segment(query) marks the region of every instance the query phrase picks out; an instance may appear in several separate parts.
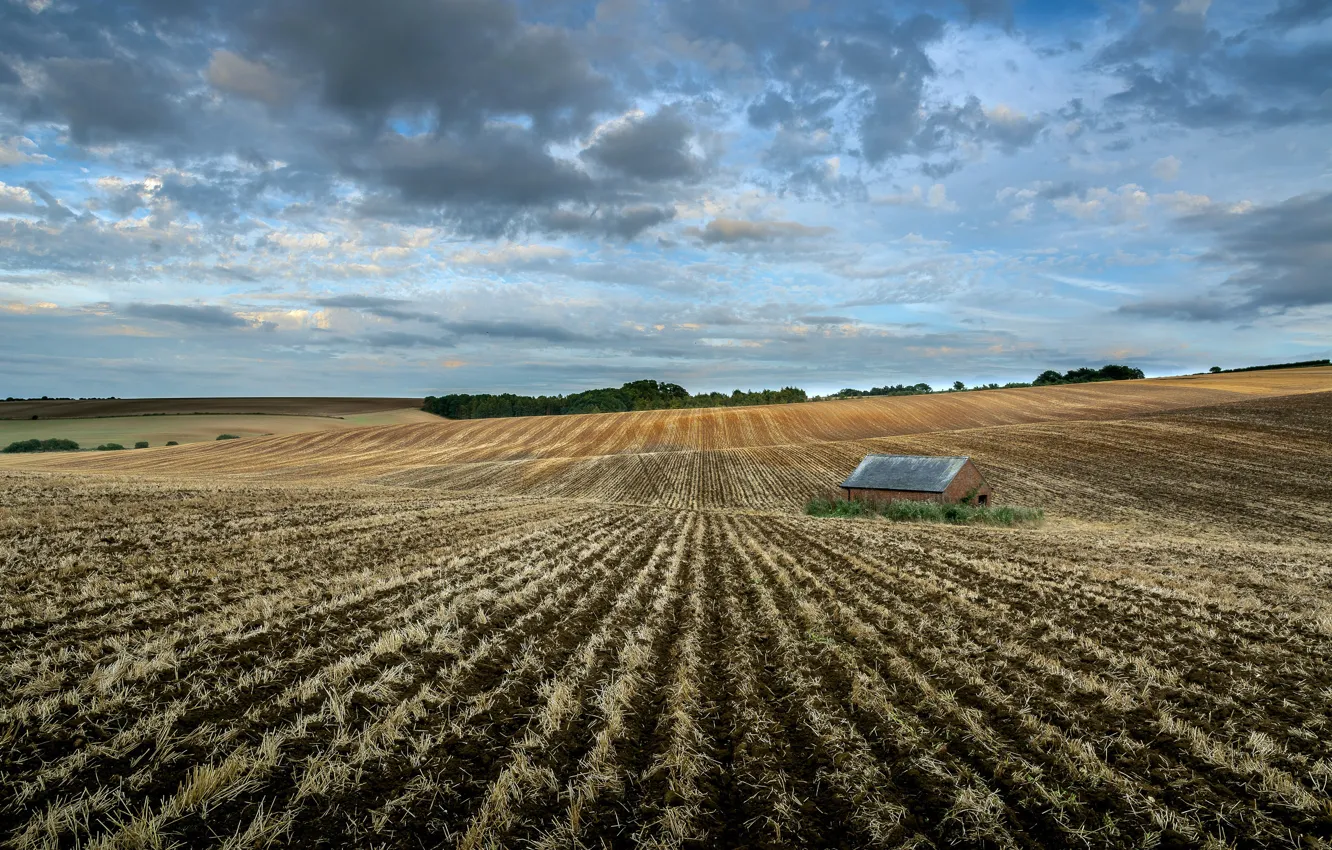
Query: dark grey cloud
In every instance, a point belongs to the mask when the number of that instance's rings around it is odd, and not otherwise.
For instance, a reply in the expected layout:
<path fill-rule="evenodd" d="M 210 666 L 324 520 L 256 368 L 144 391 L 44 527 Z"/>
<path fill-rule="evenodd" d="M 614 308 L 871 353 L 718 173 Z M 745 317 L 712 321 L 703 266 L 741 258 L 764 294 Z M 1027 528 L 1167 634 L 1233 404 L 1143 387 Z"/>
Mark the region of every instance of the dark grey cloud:
<path fill-rule="evenodd" d="M 460 336 L 489 337 L 523 340 L 534 340 L 552 343 L 585 343 L 595 341 L 592 337 L 563 328 L 551 325 L 518 321 L 494 321 L 472 320 L 470 321 L 440 321 L 440 326 Z"/>
<path fill-rule="evenodd" d="M 5 61 L 3 57 L 0 57 L 0 86 L 12 85 L 16 85 L 21 82 L 21 78 L 11 65 Z"/>
<path fill-rule="evenodd" d="M 384 331 L 368 334 L 364 337 L 364 341 L 374 348 L 411 348 L 415 347 L 436 348 L 453 348 L 456 344 L 456 340 L 451 337 L 443 337 L 397 331 Z"/>
<path fill-rule="evenodd" d="M 572 163 L 557 158 L 527 132 L 513 129 L 489 128 L 474 136 L 387 137 L 364 154 L 354 153 L 347 170 L 391 188 L 408 203 L 430 206 L 444 205 L 450 210 L 449 217 L 464 232 L 495 236 L 509 228 L 524 209 L 546 207 L 569 201 L 586 201 L 593 193 L 593 181 Z"/>
<path fill-rule="evenodd" d="M 972 23 L 988 21 L 1010 29 L 1013 23 L 1013 9 L 1009 0 L 960 0 L 961 4 L 966 11 L 969 19 Z"/>
<path fill-rule="evenodd" d="M 1283 31 L 1301 26 L 1319 23 L 1332 17 L 1332 0 L 1279 0 L 1277 8 L 1268 15 L 1264 22 Z"/>
<path fill-rule="evenodd" d="M 1206 212 L 1190 224 L 1216 233 L 1220 244 L 1212 257 L 1220 261 L 1242 263 L 1246 268 L 1230 278 L 1225 286 L 1242 291 L 1246 307 L 1282 309 L 1332 303 L 1332 287 L 1329 283 L 1328 269 L 1332 267 L 1332 193 L 1303 195 L 1246 213 Z"/>
<path fill-rule="evenodd" d="M 1146 318 L 1185 321 L 1218 322 L 1244 319 L 1250 314 L 1235 303 L 1207 296 L 1201 296 L 1196 298 L 1174 298 L 1152 299 L 1122 306 L 1116 311 L 1121 314 Z"/>
<path fill-rule="evenodd" d="M 755 127 L 763 129 L 769 129 L 790 121 L 796 117 L 796 110 L 794 104 L 780 93 L 775 91 L 768 91 L 763 97 L 751 103 L 747 109 L 748 121 Z"/>
<path fill-rule="evenodd" d="M 250 326 L 250 322 L 228 310 L 214 305 L 203 305 L 199 306 L 187 305 L 140 303 L 131 303 L 118 310 L 121 314 L 128 317 L 161 321 L 202 328 L 237 328 Z"/>
<path fill-rule="evenodd" d="M 1214 291 L 1193 299 L 1160 298 L 1122 306 L 1119 311 L 1134 315 L 1202 321 L 1252 320 L 1264 312 L 1281 312 L 1292 309 L 1332 304 L 1332 291 L 1327 272 L 1332 266 L 1332 193 L 1301 195 L 1273 205 L 1239 213 L 1213 209 L 1182 220 L 1182 226 L 1192 231 L 1210 233 L 1216 238 L 1216 247 L 1203 258 L 1206 262 L 1236 267 L 1236 271 Z"/>
<path fill-rule="evenodd" d="M 590 235 L 605 235 L 627 240 L 635 238 L 648 229 L 674 219 L 676 212 L 673 207 L 648 204 L 639 204 L 622 207 L 600 208 L 588 214 L 562 209 L 554 210 L 541 219 L 541 227 L 550 232 Z"/>
<path fill-rule="evenodd" d="M 147 69 L 143 64 L 121 59 L 92 59 L 56 58 L 43 63 L 44 81 L 28 107 L 35 117 L 61 117 L 68 125 L 72 139 L 82 144 L 157 136 L 177 126 L 176 106 L 167 93 L 174 87 L 171 82 Z"/>
<path fill-rule="evenodd" d="M 1004 108 L 997 108 L 987 113 L 977 97 L 968 97 L 960 106 L 945 106 L 929 115 L 910 142 L 910 148 L 924 154 L 939 151 L 950 151 L 963 141 L 992 142 L 1008 153 L 1032 145 L 1048 122 L 1043 116 L 1026 116 Z"/>
<path fill-rule="evenodd" d="M 855 324 L 856 320 L 852 317 L 832 315 L 803 315 L 797 317 L 797 320 L 805 324 L 818 325 L 834 325 Z"/>
<path fill-rule="evenodd" d="M 437 324 L 441 321 L 438 315 L 415 309 L 413 302 L 404 299 L 353 294 L 317 298 L 313 301 L 316 306 L 355 310 L 384 318 L 402 321 L 416 321 Z"/>
<path fill-rule="evenodd" d="M 39 183 L 29 182 L 25 187 L 43 203 L 44 207 L 41 211 L 48 222 L 58 223 L 76 217 L 75 213 L 67 208 L 64 204 Z"/>
<path fill-rule="evenodd" d="M 626 176 L 652 182 L 671 180 L 694 180 L 700 177 L 704 168 L 704 161 L 690 150 L 690 141 L 694 133 L 693 126 L 678 107 L 667 106 L 648 116 L 624 119 L 599 133 L 594 143 L 582 152 L 583 158 Z"/>
<path fill-rule="evenodd" d="M 538 138 L 568 138 L 586 128 L 594 113 L 614 103 L 613 86 L 595 71 L 564 29 L 529 25 L 520 20 L 516 5 L 498 0 L 390 0 L 369 4 L 355 0 L 280 0 L 253 19 L 247 28 L 254 43 L 292 76 L 316 75 L 322 100 L 332 107 L 376 125 L 398 110 L 429 109 L 440 129 L 471 135 L 489 118 L 527 115 Z"/>
<path fill-rule="evenodd" d="M 856 34 L 849 34 L 841 44 L 841 68 L 848 78 L 864 86 L 865 111 L 859 128 L 862 152 L 868 161 L 877 164 L 892 156 L 904 155 L 921 146 L 915 139 L 919 131 L 925 83 L 937 73 L 924 48 L 940 38 L 944 30 L 942 21 L 929 15 L 919 15 L 899 23 L 881 21 L 877 27 L 869 27 Z"/>
<path fill-rule="evenodd" d="M 1187 55 L 1197 55 L 1221 42 L 1221 36 L 1207 25 L 1206 16 L 1207 4 L 1198 5 L 1164 3 L 1140 5 L 1136 23 L 1124 34 L 1100 51 L 1095 60 L 1105 66 L 1140 60 L 1159 52 Z"/>

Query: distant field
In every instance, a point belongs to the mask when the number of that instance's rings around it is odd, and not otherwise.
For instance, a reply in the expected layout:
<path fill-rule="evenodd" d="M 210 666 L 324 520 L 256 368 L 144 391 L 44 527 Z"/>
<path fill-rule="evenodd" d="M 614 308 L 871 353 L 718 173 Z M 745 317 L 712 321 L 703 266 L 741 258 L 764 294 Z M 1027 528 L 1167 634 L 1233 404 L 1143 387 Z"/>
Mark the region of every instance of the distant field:
<path fill-rule="evenodd" d="M 186 398 L 0 402 L 0 419 L 30 419 L 34 416 L 44 419 L 184 413 L 246 414 L 250 413 L 334 417 L 373 413 L 421 407 L 422 399 L 414 398 L 271 397 L 216 398 Z"/>
<path fill-rule="evenodd" d="M 392 425 L 120 453 L 5 457 L 0 470 L 0 841 L 10 847 L 159 847 L 754 848 L 1332 848 L 1332 368 L 755 408 Z M 803 498 L 831 486 L 870 451 L 972 455 L 1003 502 L 1044 508 L 1046 524 L 1030 528 L 950 527 L 802 516 Z"/>
<path fill-rule="evenodd" d="M 216 414 L 147 415 L 34 420 L 26 419 L 0 420 L 0 448 L 14 441 L 35 438 L 67 438 L 78 442 L 82 448 L 92 448 L 103 443 L 113 442 L 128 446 L 146 439 L 154 448 L 172 440 L 182 444 L 211 441 L 223 433 L 246 437 L 325 431 L 338 431 L 365 426 L 413 423 L 437 419 L 431 414 L 411 408 L 345 415 L 338 418 L 327 416 Z"/>
<path fill-rule="evenodd" d="M 520 475 L 541 475 L 548 465 L 526 463 L 501 475 L 501 467 L 483 471 L 476 463 L 642 455 L 645 462 L 689 463 L 688 452 L 805 446 L 945 431 L 1048 422 L 1113 419 L 1256 398 L 1332 390 L 1332 367 L 1273 372 L 1212 375 L 1195 378 L 1127 381 L 901 397 L 879 397 L 786 405 L 454 421 L 428 415 L 413 424 L 336 433 L 316 431 L 264 438 L 243 446 L 196 446 L 166 454 L 151 452 L 128 456 L 26 458 L 9 462 L 55 468 L 72 465 L 80 469 L 175 475 L 240 473 L 289 479 L 366 480 L 388 473 L 466 465 L 446 473 L 466 476 L 473 471 L 500 486 Z M 814 450 L 774 450 L 780 455 L 798 460 Z"/>

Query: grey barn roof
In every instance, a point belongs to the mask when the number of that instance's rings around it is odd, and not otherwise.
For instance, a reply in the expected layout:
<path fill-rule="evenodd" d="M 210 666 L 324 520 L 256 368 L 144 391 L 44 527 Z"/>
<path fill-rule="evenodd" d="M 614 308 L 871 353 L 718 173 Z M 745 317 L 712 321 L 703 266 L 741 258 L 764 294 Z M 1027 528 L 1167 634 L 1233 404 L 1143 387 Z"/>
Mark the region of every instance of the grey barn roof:
<path fill-rule="evenodd" d="M 852 473 L 840 486 L 846 488 L 876 489 L 927 492 L 944 492 L 970 458 L 964 456 L 955 457 L 908 456 L 872 454 L 866 456 Z"/>

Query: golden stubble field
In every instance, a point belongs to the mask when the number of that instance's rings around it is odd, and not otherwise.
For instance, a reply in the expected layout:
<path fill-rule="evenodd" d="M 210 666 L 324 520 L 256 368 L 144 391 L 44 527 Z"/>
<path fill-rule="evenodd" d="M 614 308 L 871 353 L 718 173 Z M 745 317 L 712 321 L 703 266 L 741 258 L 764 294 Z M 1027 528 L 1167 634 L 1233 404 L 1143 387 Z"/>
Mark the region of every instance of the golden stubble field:
<path fill-rule="evenodd" d="M 1231 390 L 1148 382 L 1117 389 L 1096 408 L 1083 393 L 976 393 L 940 398 L 942 413 L 897 399 L 753 412 L 748 432 L 730 410 L 716 433 L 685 449 L 678 435 L 704 432 L 660 414 L 403 426 L 185 448 L 174 470 L 157 449 L 119 457 L 42 458 L 0 469 L 0 837 L 12 847 L 296 846 L 593 847 L 1332 847 L 1332 374 L 1310 370 Z M 798 506 L 870 450 L 973 454 L 1006 500 L 1043 506 L 1049 518 L 1041 528 L 967 528 L 805 518 Z M 654 424 L 639 438 L 618 418 Z M 648 450 L 669 431 L 676 444 Z"/>

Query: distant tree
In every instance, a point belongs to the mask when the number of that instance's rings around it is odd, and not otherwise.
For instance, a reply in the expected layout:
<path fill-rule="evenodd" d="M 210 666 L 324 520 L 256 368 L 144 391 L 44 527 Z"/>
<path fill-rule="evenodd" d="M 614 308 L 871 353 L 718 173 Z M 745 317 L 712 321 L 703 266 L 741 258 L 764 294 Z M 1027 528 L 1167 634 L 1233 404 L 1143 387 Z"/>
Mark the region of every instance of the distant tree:
<path fill-rule="evenodd" d="M 965 384 L 960 380 L 954 382 L 952 386 L 952 391 L 962 391 L 966 389 Z"/>
<path fill-rule="evenodd" d="M 176 446 L 180 444 L 176 441 L 169 441 L 164 444 L 167 446 Z"/>
<path fill-rule="evenodd" d="M 124 450 L 124 446 L 117 443 L 106 443 L 101 445 L 97 446 L 97 450 L 102 451 Z"/>
<path fill-rule="evenodd" d="M 1217 366 L 1212 366 L 1208 371 L 1213 374 L 1222 372 L 1221 367 Z"/>
<path fill-rule="evenodd" d="M 137 449 L 148 448 L 149 446 L 149 441 L 137 441 L 133 447 Z"/>
<path fill-rule="evenodd" d="M 79 449 L 78 443 L 67 439 L 55 438 L 44 440 L 32 439 L 13 442 L 0 451 L 4 453 L 25 453 L 59 451 L 75 451 Z"/>
<path fill-rule="evenodd" d="M 1046 370 L 1039 375 L 1032 384 L 1037 386 L 1063 383 L 1063 376 L 1058 372 L 1054 370 Z"/>
<path fill-rule="evenodd" d="M 215 439 L 219 441 L 224 440 L 239 439 L 239 435 L 225 434 L 221 434 Z"/>

